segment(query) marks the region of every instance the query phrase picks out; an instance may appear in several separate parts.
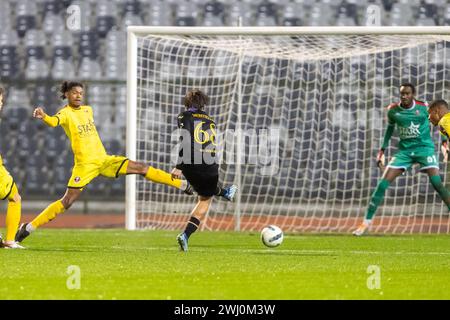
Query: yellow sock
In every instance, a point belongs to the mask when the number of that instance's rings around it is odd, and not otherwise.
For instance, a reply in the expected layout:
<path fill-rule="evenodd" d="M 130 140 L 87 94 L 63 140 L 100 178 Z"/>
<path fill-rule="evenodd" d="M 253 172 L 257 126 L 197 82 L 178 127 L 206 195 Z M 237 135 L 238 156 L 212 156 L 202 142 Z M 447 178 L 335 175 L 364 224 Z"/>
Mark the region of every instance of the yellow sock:
<path fill-rule="evenodd" d="M 31 225 L 35 228 L 37 228 L 49 222 L 54 219 L 57 215 L 65 211 L 65 209 L 61 201 L 57 200 L 51 204 L 34 219 L 31 223 Z"/>
<path fill-rule="evenodd" d="M 17 200 L 17 202 L 13 200 L 15 196 L 18 192 L 17 188 L 14 184 L 9 200 L 6 217 L 6 241 L 14 241 L 15 237 L 19 224 L 21 216 L 21 202 Z"/>
<path fill-rule="evenodd" d="M 145 176 L 146 179 L 154 182 L 163 184 L 174 187 L 180 189 L 181 189 L 182 185 L 182 180 L 178 179 L 172 179 L 171 174 L 167 173 L 167 172 L 157 169 L 154 168 L 150 166 Z"/>

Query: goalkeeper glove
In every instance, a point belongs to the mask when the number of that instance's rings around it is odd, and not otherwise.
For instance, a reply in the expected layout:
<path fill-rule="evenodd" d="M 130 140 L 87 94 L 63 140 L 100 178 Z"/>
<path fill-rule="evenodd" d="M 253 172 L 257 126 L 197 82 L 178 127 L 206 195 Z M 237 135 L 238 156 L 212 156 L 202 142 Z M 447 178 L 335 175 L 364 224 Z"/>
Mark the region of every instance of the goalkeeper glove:
<path fill-rule="evenodd" d="M 385 160 L 384 149 L 380 149 L 378 152 L 376 160 L 377 162 L 377 166 L 382 170 L 384 170 L 385 166 Z"/>
<path fill-rule="evenodd" d="M 448 143 L 447 141 L 443 141 L 441 145 L 441 151 L 444 157 L 443 160 L 444 163 L 447 163 L 448 159 L 449 150 Z"/>

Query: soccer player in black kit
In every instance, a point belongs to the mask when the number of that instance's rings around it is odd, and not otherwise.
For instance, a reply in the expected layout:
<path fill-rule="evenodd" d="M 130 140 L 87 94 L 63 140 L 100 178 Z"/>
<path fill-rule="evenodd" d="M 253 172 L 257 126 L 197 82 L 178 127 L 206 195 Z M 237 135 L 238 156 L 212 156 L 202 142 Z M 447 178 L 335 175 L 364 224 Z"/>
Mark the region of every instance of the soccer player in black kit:
<path fill-rule="evenodd" d="M 222 189 L 218 184 L 219 174 L 219 166 L 216 160 L 216 126 L 214 120 L 207 114 L 204 111 L 205 106 L 208 102 L 208 97 L 197 88 L 188 92 L 184 98 L 184 103 L 186 110 L 178 115 L 178 127 L 181 131 L 182 145 L 176 167 L 172 171 L 172 177 L 177 180 L 183 175 L 198 194 L 198 200 L 197 204 L 191 212 L 191 216 L 183 232 L 176 237 L 182 251 L 188 251 L 188 240 L 192 233 L 197 230 L 201 221 L 207 213 L 214 195 L 220 196 L 230 201 L 232 200 L 237 190 L 237 186 L 233 185 Z"/>

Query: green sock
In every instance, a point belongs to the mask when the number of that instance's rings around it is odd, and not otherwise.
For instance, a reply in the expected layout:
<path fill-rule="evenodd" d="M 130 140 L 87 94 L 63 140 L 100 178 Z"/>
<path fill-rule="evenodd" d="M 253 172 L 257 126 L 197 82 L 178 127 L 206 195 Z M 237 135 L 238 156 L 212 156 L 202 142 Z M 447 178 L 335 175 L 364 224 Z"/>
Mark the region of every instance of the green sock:
<path fill-rule="evenodd" d="M 366 214 L 365 219 L 368 220 L 372 220 L 373 217 L 378 207 L 381 203 L 384 197 L 385 192 L 389 186 L 390 182 L 389 181 L 385 179 L 380 179 L 382 180 L 378 183 L 377 187 L 372 195 Z"/>
<path fill-rule="evenodd" d="M 447 206 L 449 211 L 450 211 L 450 192 L 445 187 L 442 183 L 442 181 L 439 175 L 429 176 L 430 181 L 434 188 L 439 194 L 441 198 Z"/>

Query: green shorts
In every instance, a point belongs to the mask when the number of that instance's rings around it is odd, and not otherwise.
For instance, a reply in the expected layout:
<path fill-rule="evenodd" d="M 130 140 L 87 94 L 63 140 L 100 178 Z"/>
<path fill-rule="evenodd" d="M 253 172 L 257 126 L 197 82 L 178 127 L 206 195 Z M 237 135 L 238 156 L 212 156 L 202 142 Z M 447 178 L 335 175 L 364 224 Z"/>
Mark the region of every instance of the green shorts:
<path fill-rule="evenodd" d="M 403 150 L 398 151 L 390 161 L 387 166 L 387 167 L 391 168 L 408 170 L 413 164 L 417 163 L 420 165 L 419 170 L 425 170 L 430 168 L 434 168 L 439 169 L 438 159 L 435 153 L 434 149 L 429 149 L 425 148 L 420 150 L 419 149 Z"/>

